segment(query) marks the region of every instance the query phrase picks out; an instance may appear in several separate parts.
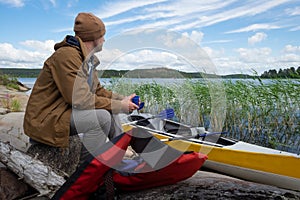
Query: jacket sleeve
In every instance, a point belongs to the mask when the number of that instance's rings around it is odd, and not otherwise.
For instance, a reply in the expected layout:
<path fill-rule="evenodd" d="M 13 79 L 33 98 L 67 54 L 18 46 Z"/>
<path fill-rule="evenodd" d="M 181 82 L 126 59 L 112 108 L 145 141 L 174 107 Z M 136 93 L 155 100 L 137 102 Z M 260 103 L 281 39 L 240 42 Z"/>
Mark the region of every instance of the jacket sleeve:
<path fill-rule="evenodd" d="M 55 62 L 55 66 L 52 73 L 57 86 L 60 92 L 67 103 L 71 105 L 76 109 L 105 109 L 113 112 L 114 113 L 118 113 L 122 111 L 121 104 L 121 100 L 112 100 L 109 95 L 105 96 L 99 96 L 91 92 L 89 86 L 87 82 L 87 74 L 84 67 L 82 65 L 82 59 L 77 49 L 71 47 L 64 50 L 57 54 Z"/>

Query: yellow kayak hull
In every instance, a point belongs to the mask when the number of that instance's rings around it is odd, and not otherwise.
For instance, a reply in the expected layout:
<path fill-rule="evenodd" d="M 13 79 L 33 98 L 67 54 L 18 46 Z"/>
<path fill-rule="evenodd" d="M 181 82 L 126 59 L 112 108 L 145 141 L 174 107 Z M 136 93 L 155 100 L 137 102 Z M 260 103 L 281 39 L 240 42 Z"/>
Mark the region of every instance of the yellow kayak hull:
<path fill-rule="evenodd" d="M 170 146 L 181 151 L 191 151 L 200 152 L 207 155 L 208 159 L 203 166 L 204 167 L 237 177 L 248 180 L 276 186 L 283 188 L 295 190 L 300 190 L 300 172 L 299 168 L 300 164 L 300 156 L 295 154 L 275 150 L 237 141 L 237 144 L 230 146 L 215 146 L 210 143 L 199 143 L 194 141 L 178 139 L 168 141 L 172 138 L 171 134 L 165 135 L 153 130 L 152 134 L 163 141 Z M 124 127 L 125 130 L 131 127 Z"/>

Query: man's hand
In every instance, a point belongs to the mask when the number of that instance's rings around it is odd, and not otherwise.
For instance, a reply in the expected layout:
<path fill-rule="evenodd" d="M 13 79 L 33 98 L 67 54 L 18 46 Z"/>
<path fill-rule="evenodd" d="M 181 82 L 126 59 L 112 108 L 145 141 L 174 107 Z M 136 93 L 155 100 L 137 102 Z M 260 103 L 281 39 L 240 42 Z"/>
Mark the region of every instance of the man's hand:
<path fill-rule="evenodd" d="M 135 110 L 139 108 L 140 107 L 132 102 L 132 98 L 133 98 L 137 95 L 135 94 L 131 94 L 131 95 L 124 98 L 121 102 L 122 106 L 122 110 L 126 113 L 130 113 Z"/>

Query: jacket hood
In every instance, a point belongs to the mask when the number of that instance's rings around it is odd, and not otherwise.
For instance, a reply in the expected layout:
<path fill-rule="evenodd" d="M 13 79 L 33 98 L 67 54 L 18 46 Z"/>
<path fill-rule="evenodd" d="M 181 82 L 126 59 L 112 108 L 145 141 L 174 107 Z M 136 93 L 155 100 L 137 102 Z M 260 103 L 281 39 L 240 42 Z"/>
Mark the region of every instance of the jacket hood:
<path fill-rule="evenodd" d="M 80 49 L 80 44 L 79 40 L 75 37 L 70 35 L 67 35 L 64 39 L 64 40 L 60 42 L 55 44 L 54 47 L 54 49 L 55 51 L 62 47 L 68 46 L 72 46 L 76 48 Z"/>

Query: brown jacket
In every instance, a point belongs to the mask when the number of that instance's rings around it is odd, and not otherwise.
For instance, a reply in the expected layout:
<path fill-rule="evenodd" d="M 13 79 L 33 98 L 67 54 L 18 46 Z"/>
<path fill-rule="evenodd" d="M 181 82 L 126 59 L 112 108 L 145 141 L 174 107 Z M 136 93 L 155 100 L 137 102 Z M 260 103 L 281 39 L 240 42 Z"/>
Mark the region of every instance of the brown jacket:
<path fill-rule="evenodd" d="M 76 109 L 106 109 L 114 113 L 121 112 L 121 102 L 122 96 L 115 94 L 105 89 L 101 86 L 96 73 L 93 73 L 93 86 L 91 90 L 87 82 L 88 76 L 88 68 L 86 62 L 88 55 L 85 47 L 81 40 L 77 38 L 79 46 L 69 43 L 68 36 L 61 42 L 54 45 L 55 52 L 45 61 L 43 68 L 36 81 L 31 93 L 27 106 L 24 119 L 24 131 L 26 135 L 39 142 L 58 147 L 67 147 L 69 143 L 70 121 L 72 107 Z M 98 60 L 94 61 L 99 64 Z"/>

